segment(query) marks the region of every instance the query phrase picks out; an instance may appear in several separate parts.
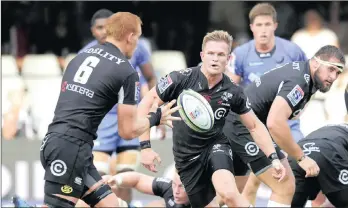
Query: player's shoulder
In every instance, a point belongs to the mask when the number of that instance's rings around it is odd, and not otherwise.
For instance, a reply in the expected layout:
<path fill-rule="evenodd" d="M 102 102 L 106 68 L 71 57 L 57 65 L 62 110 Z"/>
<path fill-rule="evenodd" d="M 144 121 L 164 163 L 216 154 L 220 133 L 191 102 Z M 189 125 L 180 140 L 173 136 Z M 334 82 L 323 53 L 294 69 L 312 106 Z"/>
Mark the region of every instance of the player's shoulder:
<path fill-rule="evenodd" d="M 185 68 L 175 71 L 171 72 L 174 73 L 179 79 L 183 80 L 181 79 L 188 79 L 194 76 L 197 76 L 199 72 L 200 68 L 200 66 L 198 66 L 194 67 Z"/>
<path fill-rule="evenodd" d="M 276 41 L 276 45 L 282 45 L 283 48 L 287 50 L 285 51 L 289 51 L 302 52 L 302 49 L 295 43 L 283 38 L 277 36 L 275 37 Z"/>
<path fill-rule="evenodd" d="M 248 52 L 253 46 L 254 48 L 254 40 L 251 40 L 241 45 L 236 47 L 233 51 L 233 54 L 239 58 L 245 56 L 247 56 Z"/>
<path fill-rule="evenodd" d="M 243 92 L 243 88 L 238 84 L 233 81 L 230 77 L 225 74 L 223 74 L 223 79 L 224 83 L 227 83 L 227 87 L 229 91 L 236 92 Z"/>

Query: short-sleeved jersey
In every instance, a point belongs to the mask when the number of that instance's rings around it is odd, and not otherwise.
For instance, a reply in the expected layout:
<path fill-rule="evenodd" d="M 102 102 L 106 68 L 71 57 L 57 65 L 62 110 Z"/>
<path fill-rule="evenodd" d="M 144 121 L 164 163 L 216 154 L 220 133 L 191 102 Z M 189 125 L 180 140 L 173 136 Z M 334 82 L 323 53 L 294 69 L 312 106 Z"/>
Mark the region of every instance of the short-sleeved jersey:
<path fill-rule="evenodd" d="M 228 67 L 229 71 L 241 77 L 241 86 L 245 87 L 252 82 L 258 79 L 263 74 L 269 70 L 273 68 L 278 67 L 286 63 L 298 61 L 306 61 L 306 57 L 303 51 L 295 44 L 287 40 L 275 36 L 275 46 L 271 52 L 265 53 L 260 53 L 256 51 L 255 45 L 255 41 L 252 40 L 236 48 L 233 52 Z"/>
<path fill-rule="evenodd" d="M 314 141 L 324 140 L 325 141 L 330 141 L 338 145 L 339 146 L 344 147 L 347 151 L 348 153 L 348 124 L 331 124 L 326 126 L 325 126 L 318 129 L 314 131 L 299 141 L 299 143 L 303 142 Z"/>
<path fill-rule="evenodd" d="M 215 141 L 221 139 L 226 139 L 222 132 L 225 121 L 225 117 L 230 110 L 238 114 L 243 114 L 250 111 L 249 104 L 247 97 L 243 94 L 243 89 L 235 84 L 224 74 L 222 80 L 217 84 L 213 88 L 209 89 L 207 79 L 201 71 L 200 67 L 194 67 L 178 71 L 174 71 L 162 78 L 161 78 L 156 87 L 157 95 L 165 102 L 167 102 L 178 98 L 182 91 L 186 89 L 191 89 L 202 95 L 210 104 L 214 113 L 215 120 L 213 128 L 209 131 L 204 133 L 199 133 L 192 130 L 182 121 L 177 121 L 173 122 L 174 127 L 173 130 L 173 149 L 175 162 L 182 162 L 192 158 L 200 154 L 204 148 L 208 147 Z M 178 111 L 174 115 L 179 116 Z"/>
<path fill-rule="evenodd" d="M 314 87 L 309 67 L 309 61 L 305 62 L 295 62 L 289 63 L 277 68 L 272 69 L 264 74 L 258 79 L 246 87 L 244 92 L 248 97 L 254 112 L 263 123 L 266 123 L 271 106 L 276 96 L 280 96 L 284 98 L 293 112 L 289 119 L 291 119 L 299 115 L 305 106 L 317 89 Z"/>
<path fill-rule="evenodd" d="M 96 137 L 96 133 L 98 126 L 105 115 L 116 103 L 125 104 L 136 105 L 139 98 L 139 77 L 137 73 L 117 47 L 110 43 L 106 43 L 101 45 L 96 45 L 77 55 L 69 64 L 63 76 L 60 95 L 56 106 L 55 113 L 52 123 L 48 126 L 48 132 L 56 132 L 72 136 L 86 141 L 92 143 Z"/>
<path fill-rule="evenodd" d="M 186 205 L 180 205 L 175 203 L 174 198 L 172 186 L 172 180 L 165 178 L 157 177 L 159 178 L 154 178 L 152 185 L 152 189 L 154 194 L 164 199 L 167 208 L 168 207 L 183 208 L 187 208 L 191 207 L 190 204 Z"/>
<path fill-rule="evenodd" d="M 348 114 L 348 85 L 347 85 L 344 95 L 345 101 L 347 112 Z"/>

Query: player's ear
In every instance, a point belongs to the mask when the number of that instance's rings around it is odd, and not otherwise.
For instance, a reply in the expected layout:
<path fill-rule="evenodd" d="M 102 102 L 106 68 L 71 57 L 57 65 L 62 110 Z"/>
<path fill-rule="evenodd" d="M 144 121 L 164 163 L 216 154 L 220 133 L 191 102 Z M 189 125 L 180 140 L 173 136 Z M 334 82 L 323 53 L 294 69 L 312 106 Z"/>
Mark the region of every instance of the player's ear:
<path fill-rule="evenodd" d="M 278 22 L 275 22 L 274 25 L 274 32 L 276 30 L 278 26 Z"/>
<path fill-rule="evenodd" d="M 127 37 L 127 42 L 132 42 L 133 36 L 135 36 L 135 33 L 129 33 Z"/>
<path fill-rule="evenodd" d="M 254 32 L 253 29 L 253 24 L 251 24 L 253 23 L 249 24 L 250 29 L 253 33 Z"/>
<path fill-rule="evenodd" d="M 204 55 L 203 51 L 200 52 L 201 61 L 203 61 Z"/>

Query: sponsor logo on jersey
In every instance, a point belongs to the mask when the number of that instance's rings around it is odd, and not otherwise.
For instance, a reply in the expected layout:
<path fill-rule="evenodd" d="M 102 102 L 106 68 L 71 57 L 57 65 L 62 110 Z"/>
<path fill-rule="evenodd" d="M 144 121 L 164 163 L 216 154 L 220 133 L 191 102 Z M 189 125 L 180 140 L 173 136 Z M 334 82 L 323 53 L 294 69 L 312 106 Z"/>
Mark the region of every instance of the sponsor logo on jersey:
<path fill-rule="evenodd" d="M 310 79 L 310 75 L 308 74 L 304 74 L 304 78 L 307 84 L 309 84 Z"/>
<path fill-rule="evenodd" d="M 140 82 L 135 82 L 135 91 L 134 100 L 136 101 L 140 100 Z"/>
<path fill-rule="evenodd" d="M 62 194 L 63 193 L 68 194 L 72 193 L 73 189 L 73 188 L 67 185 L 65 185 L 61 187 Z"/>
<path fill-rule="evenodd" d="M 265 64 L 262 62 L 249 62 L 249 66 L 259 66 Z"/>
<path fill-rule="evenodd" d="M 68 84 L 68 82 L 66 81 L 62 83 L 61 91 L 64 92 L 68 91 L 75 92 L 80 93 L 78 94 L 84 95 L 90 98 L 93 98 L 94 94 L 94 91 L 88 89 L 75 84 Z"/>
<path fill-rule="evenodd" d="M 293 105 L 291 106 L 296 106 L 303 98 L 304 97 L 304 93 L 302 89 L 299 85 L 297 85 L 289 92 L 291 93 L 288 93 L 287 97 L 291 103 Z"/>
<path fill-rule="evenodd" d="M 299 70 L 297 71 L 301 71 L 300 70 L 299 62 L 294 62 L 292 63 L 293 69 Z"/>
<path fill-rule="evenodd" d="M 215 111 L 214 115 L 216 120 L 219 120 L 224 117 L 227 111 L 225 108 L 219 108 Z"/>
<path fill-rule="evenodd" d="M 165 77 L 162 77 L 159 82 L 158 84 L 158 88 L 161 95 L 169 86 L 170 86 L 174 83 L 173 82 L 169 74 Z"/>
<path fill-rule="evenodd" d="M 316 147 L 314 142 L 309 142 L 311 143 L 307 143 L 303 144 L 303 153 L 307 156 L 311 154 L 313 152 L 320 152 L 320 151 L 319 147 Z"/>
<path fill-rule="evenodd" d="M 170 179 L 161 177 L 160 177 L 156 178 L 157 183 L 158 182 L 162 182 L 169 183 L 172 181 Z"/>

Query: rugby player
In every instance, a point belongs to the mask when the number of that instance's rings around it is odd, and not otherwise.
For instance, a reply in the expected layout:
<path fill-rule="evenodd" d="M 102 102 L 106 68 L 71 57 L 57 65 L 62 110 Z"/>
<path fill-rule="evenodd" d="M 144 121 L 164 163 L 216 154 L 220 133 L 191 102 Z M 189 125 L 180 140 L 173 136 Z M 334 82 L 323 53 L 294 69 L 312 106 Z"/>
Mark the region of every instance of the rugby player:
<path fill-rule="evenodd" d="M 139 78 L 138 74 L 127 60 L 132 57 L 141 33 L 141 21 L 139 17 L 127 12 L 118 12 L 107 19 L 105 27 L 107 36 L 104 44 L 95 45 L 79 54 L 70 62 L 63 76 L 61 91 L 55 111 L 55 115 L 40 148 L 40 154 L 41 162 L 45 170 L 45 189 L 44 203 L 50 207 L 74 207 L 79 198 L 92 207 L 118 206 L 117 196 L 112 192 L 109 186 L 104 184 L 101 177 L 93 164 L 93 157 L 92 153 L 93 141 L 97 138 L 96 131 L 103 117 L 117 103 L 118 116 L 122 118 L 118 123 L 118 133 L 122 138 L 129 139 L 137 137 L 151 127 L 161 124 L 171 125 L 171 121 L 179 118 L 170 116 L 179 108 L 169 109 L 175 102 L 175 100 L 164 107 L 155 109 L 147 116 L 138 116 L 136 104 L 139 98 Z"/>
<path fill-rule="evenodd" d="M 105 176 L 105 178 L 113 190 L 116 190 L 121 187 L 130 188 L 134 188 L 139 191 L 146 194 L 158 196 L 162 198 L 161 204 L 158 204 L 158 206 L 165 207 L 178 207 L 187 208 L 191 207 L 188 198 L 187 194 L 183 185 L 177 172 L 174 172 L 174 176 L 172 180 L 168 178 L 158 177 L 154 177 L 143 174 L 136 172 L 128 172 L 124 173 L 120 173 L 116 175 L 112 176 Z"/>
<path fill-rule="evenodd" d="M 292 202 L 292 207 L 302 207 L 306 204 L 307 200 L 315 200 L 320 190 L 326 196 L 330 203 L 336 207 L 348 207 L 348 124 L 338 124 L 336 125 L 331 125 L 325 126 L 311 133 L 305 138 L 300 140 L 298 143 L 304 153 L 314 159 L 320 167 L 321 171 L 317 177 L 311 178 L 305 178 L 305 172 L 298 165 L 295 160 L 289 159 L 291 167 L 295 176 L 296 182 L 296 190 Z"/>
<path fill-rule="evenodd" d="M 267 72 L 245 88 L 244 92 L 250 101 L 252 109 L 257 116 L 267 127 L 271 135 L 275 142 L 277 153 L 288 173 L 284 180 L 280 183 L 273 179 L 269 169 L 270 165 L 269 159 L 259 149 L 258 145 L 254 143 L 247 130 L 240 120 L 239 116 L 230 113 L 226 119 L 226 123 L 224 131 L 232 143 L 233 152 L 240 157 L 243 162 L 248 165 L 254 174 L 251 173 L 248 180 L 257 181 L 256 176 L 265 184 L 272 189 L 272 194 L 267 206 L 274 206 L 279 207 L 286 206 L 290 206 L 295 189 L 295 180 L 288 163 L 280 149 L 281 148 L 288 154 L 296 159 L 301 167 L 306 171 L 306 177 L 317 176 L 320 169 L 314 160 L 304 154 L 292 137 L 289 126 L 287 124 L 288 119 L 297 119 L 308 101 L 310 100 L 312 95 L 318 90 L 324 93 L 328 91 L 332 84 L 343 70 L 345 62 L 342 52 L 334 46 L 323 46 L 309 61 L 303 62 L 293 62 L 273 69 Z M 257 187 L 254 192 L 246 197 L 254 204 Z"/>
<path fill-rule="evenodd" d="M 158 84 L 147 93 L 141 102 L 139 108 L 143 116 L 147 114 L 152 104 L 156 105 L 160 105 L 178 97 L 181 92 L 186 89 L 191 89 L 203 95 L 212 107 L 215 117 L 215 121 L 213 129 L 205 133 L 198 133 L 191 129 L 183 122 L 174 122 L 173 135 L 173 149 L 175 165 L 188 196 L 190 203 L 192 207 L 201 207 L 212 206 L 215 195 L 221 196 L 222 200 L 227 206 L 247 207 L 251 204 L 240 195 L 235 185 L 232 156 L 232 151 L 226 136 L 222 133 L 222 129 L 225 122 L 225 117 L 230 110 L 240 114 L 243 122 L 267 156 L 272 155 L 271 162 L 275 168 L 274 177 L 280 180 L 284 177 L 284 169 L 276 155 L 274 146 L 268 133 L 265 127 L 257 118 L 254 113 L 250 110 L 248 98 L 244 95 L 243 90 L 224 74 L 225 69 L 231 52 L 232 38 L 226 31 L 214 31 L 208 34 L 203 38 L 201 57 L 203 63 L 201 67 L 194 67 L 172 72 L 160 80 Z M 140 137 L 141 153 L 141 159 L 143 166 L 151 171 L 156 172 L 155 160 L 160 161 L 159 155 L 152 150 L 148 132 Z"/>
<path fill-rule="evenodd" d="M 230 76 L 234 81 L 244 87 L 256 80 L 258 80 L 260 76 L 269 70 L 287 63 L 297 61 L 305 61 L 306 57 L 303 51 L 295 44 L 289 41 L 276 36 L 274 35 L 278 25 L 277 20 L 277 13 L 275 9 L 271 4 L 265 3 L 259 3 L 254 6 L 249 13 L 250 28 L 253 34 L 253 40 L 250 41 L 236 48 L 233 52 L 231 58 L 227 67 L 226 74 Z M 236 181 L 239 189 L 246 196 L 253 195 L 259 186 L 260 183 L 257 181 L 253 183 L 250 179 L 248 182 L 249 184 L 253 184 L 253 186 L 249 185 L 245 188 L 244 187 L 248 177 L 248 172 L 236 172 L 237 177 Z M 299 120 L 288 120 L 292 135 L 296 142 L 304 137 L 300 129 L 300 124 Z M 235 162 L 238 166 L 240 159 L 236 157 Z M 254 198 L 250 200 L 254 202 Z"/>
<path fill-rule="evenodd" d="M 98 128 L 97 133 L 98 137 L 94 142 L 93 153 L 95 166 L 101 175 L 106 174 L 116 174 L 116 172 L 133 171 L 137 166 L 139 162 L 139 142 L 138 138 L 127 140 L 120 137 L 118 130 L 117 105 L 115 105 L 105 116 Z M 137 70 L 139 75 L 140 95 L 142 96 L 149 91 L 149 87 L 153 87 L 156 82 L 156 77 L 151 64 L 150 54 L 145 47 L 143 42 L 138 41 L 137 46 L 133 55 L 129 60 L 132 66 Z M 92 34 L 96 39 L 89 43 L 78 53 L 80 53 L 97 44 L 104 44 L 106 37 L 106 30 L 105 26 L 107 18 L 113 14 L 110 10 L 102 9 L 96 12 L 93 16 L 91 22 L 92 27 L 91 28 Z M 117 196 L 130 203 L 132 196 L 131 189 L 118 189 Z M 83 206 L 80 203 L 76 206 Z"/>

